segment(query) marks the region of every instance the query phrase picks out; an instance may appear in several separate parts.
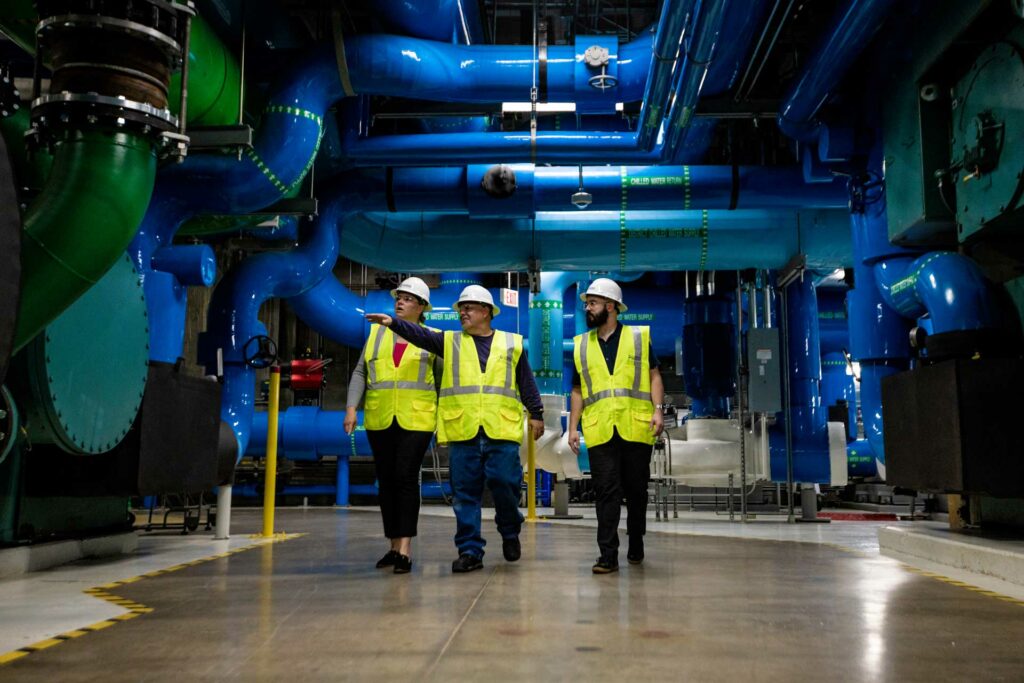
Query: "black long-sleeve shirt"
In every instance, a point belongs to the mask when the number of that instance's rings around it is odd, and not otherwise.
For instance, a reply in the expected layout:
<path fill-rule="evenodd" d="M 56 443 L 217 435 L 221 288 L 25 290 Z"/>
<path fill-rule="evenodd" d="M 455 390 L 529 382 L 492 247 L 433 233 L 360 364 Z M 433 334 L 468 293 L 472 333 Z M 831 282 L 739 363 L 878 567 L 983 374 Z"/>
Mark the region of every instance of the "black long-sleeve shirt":
<path fill-rule="evenodd" d="M 516 382 L 521 401 L 528 411 L 531 419 L 543 420 L 543 406 L 533 373 L 528 361 L 526 349 L 524 349 L 515 367 Z M 412 344 L 435 354 L 441 358 L 444 354 L 444 334 L 394 317 L 391 326 L 392 331 Z M 483 336 L 470 335 L 475 343 L 480 364 L 481 372 L 485 372 L 486 364 L 489 357 L 493 335 Z"/>

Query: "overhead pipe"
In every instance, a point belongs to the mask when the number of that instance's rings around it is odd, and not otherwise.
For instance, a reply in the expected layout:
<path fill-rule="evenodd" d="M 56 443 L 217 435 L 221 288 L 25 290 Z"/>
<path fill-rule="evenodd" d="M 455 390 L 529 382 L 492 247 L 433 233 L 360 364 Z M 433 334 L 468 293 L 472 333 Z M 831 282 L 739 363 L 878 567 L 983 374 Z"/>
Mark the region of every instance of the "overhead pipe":
<path fill-rule="evenodd" d="M 459 43 L 467 45 L 480 44 L 484 42 L 484 37 L 478 3 L 472 0 L 380 0 L 374 4 L 375 14 L 390 27 L 406 35 L 438 41 Z"/>
<path fill-rule="evenodd" d="M 674 45 L 679 46 L 692 2 L 681 0 L 665 4 L 654 40 L 647 43 L 647 52 L 642 63 L 649 66 L 644 95 L 652 98 L 642 112 L 639 131 L 621 133 L 593 131 L 575 132 L 456 133 L 440 135 L 393 135 L 346 141 L 345 153 L 349 161 L 359 164 L 421 164 L 442 161 L 481 162 L 499 158 L 506 162 L 585 163 L 658 163 L 664 160 L 682 160 L 681 142 L 690 124 L 703 82 L 713 58 L 728 0 L 702 0 L 693 18 L 687 53 L 677 75 L 664 61 Z M 619 86 L 614 91 L 615 101 L 628 102 L 640 99 L 641 92 L 632 92 L 624 86 L 622 68 L 628 61 L 622 56 L 619 60 Z M 554 101 L 576 101 L 573 90 L 561 93 L 551 88 L 552 62 L 548 59 L 548 99 Z M 652 76 L 675 82 L 670 97 L 661 104 L 657 93 L 668 92 L 663 82 L 651 83 Z M 663 132 L 663 139 L 654 144 L 656 129 Z M 524 59 L 533 68 L 533 54 Z M 640 37 L 621 50 L 640 42 Z"/>
<path fill-rule="evenodd" d="M 801 142 L 818 143 L 823 133 L 828 136 L 827 128 L 816 118 L 821 108 L 825 105 L 838 85 L 884 21 L 895 0 L 847 0 L 835 16 L 825 38 L 808 61 L 797 81 L 791 86 L 788 95 L 779 109 L 778 124 L 784 134 Z"/>
<path fill-rule="evenodd" d="M 671 270 L 781 268 L 798 251 L 804 253 L 812 267 L 834 268 L 849 264 L 851 256 L 846 214 L 826 211 L 804 213 L 775 211 L 757 212 L 693 211 L 685 212 L 630 212 L 623 216 L 618 212 L 542 212 L 534 219 L 481 219 L 439 214 L 360 214 L 347 217 L 341 237 L 342 250 L 348 258 L 375 267 L 402 272 L 418 273 L 465 267 L 487 272 L 526 270 L 537 261 L 550 270 Z"/>

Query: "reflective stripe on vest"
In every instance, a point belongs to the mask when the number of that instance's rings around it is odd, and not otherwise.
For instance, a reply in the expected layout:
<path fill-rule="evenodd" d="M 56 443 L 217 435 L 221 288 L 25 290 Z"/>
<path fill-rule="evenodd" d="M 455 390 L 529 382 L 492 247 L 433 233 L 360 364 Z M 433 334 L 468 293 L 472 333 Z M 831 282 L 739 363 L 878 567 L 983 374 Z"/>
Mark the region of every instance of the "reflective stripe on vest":
<path fill-rule="evenodd" d="M 434 431 L 436 424 L 436 406 L 437 398 L 432 369 L 434 356 L 426 350 L 407 348 L 396 368 L 393 358 L 394 333 L 382 326 L 375 325 L 371 331 L 371 336 L 364 352 L 364 359 L 367 371 L 367 390 L 364 408 L 364 426 L 370 430 L 387 429 L 396 419 L 400 427 L 412 431 Z"/>
<path fill-rule="evenodd" d="M 574 360 L 582 380 L 583 415 L 582 424 L 587 446 L 597 446 L 610 440 L 616 431 L 624 440 L 654 444 L 654 436 L 650 428 L 650 420 L 653 415 L 653 407 L 650 389 L 649 352 L 649 328 L 641 327 L 623 326 L 617 348 L 615 367 L 609 369 L 603 355 L 598 353 L 592 364 L 593 353 L 600 350 L 596 331 L 577 336 L 574 340 Z M 624 355 L 632 343 L 633 366 L 627 371 L 622 362 Z M 596 363 L 600 363 L 600 371 L 595 371 Z"/>
<path fill-rule="evenodd" d="M 481 374 L 475 339 L 471 335 L 455 332 L 445 332 L 445 367 L 440 390 L 438 436 L 440 443 L 473 439 L 481 428 L 492 439 L 521 442 L 524 424 L 523 409 L 515 383 L 515 366 L 522 354 L 522 336 L 495 330 L 488 360 Z"/>

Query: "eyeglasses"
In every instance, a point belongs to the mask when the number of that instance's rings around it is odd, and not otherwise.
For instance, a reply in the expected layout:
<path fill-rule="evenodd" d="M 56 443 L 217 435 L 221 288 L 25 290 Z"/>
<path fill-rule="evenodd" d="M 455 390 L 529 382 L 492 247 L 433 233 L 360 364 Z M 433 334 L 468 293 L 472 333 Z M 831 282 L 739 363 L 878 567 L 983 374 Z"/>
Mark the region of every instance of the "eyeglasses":
<path fill-rule="evenodd" d="M 396 295 L 396 301 L 401 301 L 406 303 L 417 304 L 421 301 L 416 297 L 412 295 L 404 294 L 400 293 Z"/>
<path fill-rule="evenodd" d="M 481 311 L 485 311 L 489 308 L 483 304 L 473 303 L 467 303 L 461 303 L 458 305 L 458 309 L 460 312 Z"/>

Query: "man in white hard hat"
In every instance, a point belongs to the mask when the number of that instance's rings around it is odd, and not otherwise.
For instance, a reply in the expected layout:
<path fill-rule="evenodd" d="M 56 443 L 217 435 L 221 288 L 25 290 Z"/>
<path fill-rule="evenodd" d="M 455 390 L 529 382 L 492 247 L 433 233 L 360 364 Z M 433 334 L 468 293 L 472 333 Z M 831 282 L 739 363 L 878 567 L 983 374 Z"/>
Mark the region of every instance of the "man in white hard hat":
<path fill-rule="evenodd" d="M 410 342 L 445 359 L 438 404 L 438 441 L 449 445 L 450 471 L 457 524 L 455 542 L 460 556 L 451 564 L 453 573 L 464 573 L 482 568 L 485 542 L 481 534 L 481 509 L 484 482 L 489 485 L 495 504 L 495 520 L 503 541 L 503 557 L 511 563 L 522 556 L 519 535 L 523 518 L 518 508 L 522 479 L 519 451 L 524 431 L 523 405 L 529 412 L 530 435 L 536 440 L 544 433 L 543 406 L 520 335 L 492 329 L 491 322 L 500 312 L 488 290 L 478 285 L 470 285 L 463 290 L 457 302 L 462 332 L 435 332 L 383 314 L 367 314 L 366 319 L 387 327 Z"/>
<path fill-rule="evenodd" d="M 591 570 L 597 575 L 618 571 L 618 528 L 623 497 L 627 505 L 628 562 L 639 565 L 644 559 L 643 535 L 646 529 L 647 486 L 653 444 L 663 429 L 662 409 L 664 389 L 648 326 L 623 326 L 617 316 L 627 310 L 618 284 L 607 278 L 597 278 L 580 297 L 586 304 L 586 320 L 590 332 L 574 337 L 575 368 L 568 425 L 569 444 L 574 452 L 579 453 L 580 437 L 577 428 L 581 421 L 595 489 L 598 526 L 597 538 L 600 555 Z"/>
<path fill-rule="evenodd" d="M 357 428 L 357 408 L 362 402 L 364 409 L 364 426 L 373 453 L 384 532 L 391 548 L 376 563 L 376 568 L 391 568 L 395 574 L 406 574 L 412 570 L 411 543 L 416 534 L 420 501 L 420 474 L 423 458 L 435 431 L 437 402 L 436 384 L 441 375 L 440 359 L 426 350 L 410 349 L 406 340 L 385 327 L 372 324 L 365 346 L 350 381 L 344 427 L 349 435 Z M 423 326 L 425 312 L 431 310 L 429 289 L 422 279 L 410 276 L 391 292 L 396 317 L 415 325 Z"/>

